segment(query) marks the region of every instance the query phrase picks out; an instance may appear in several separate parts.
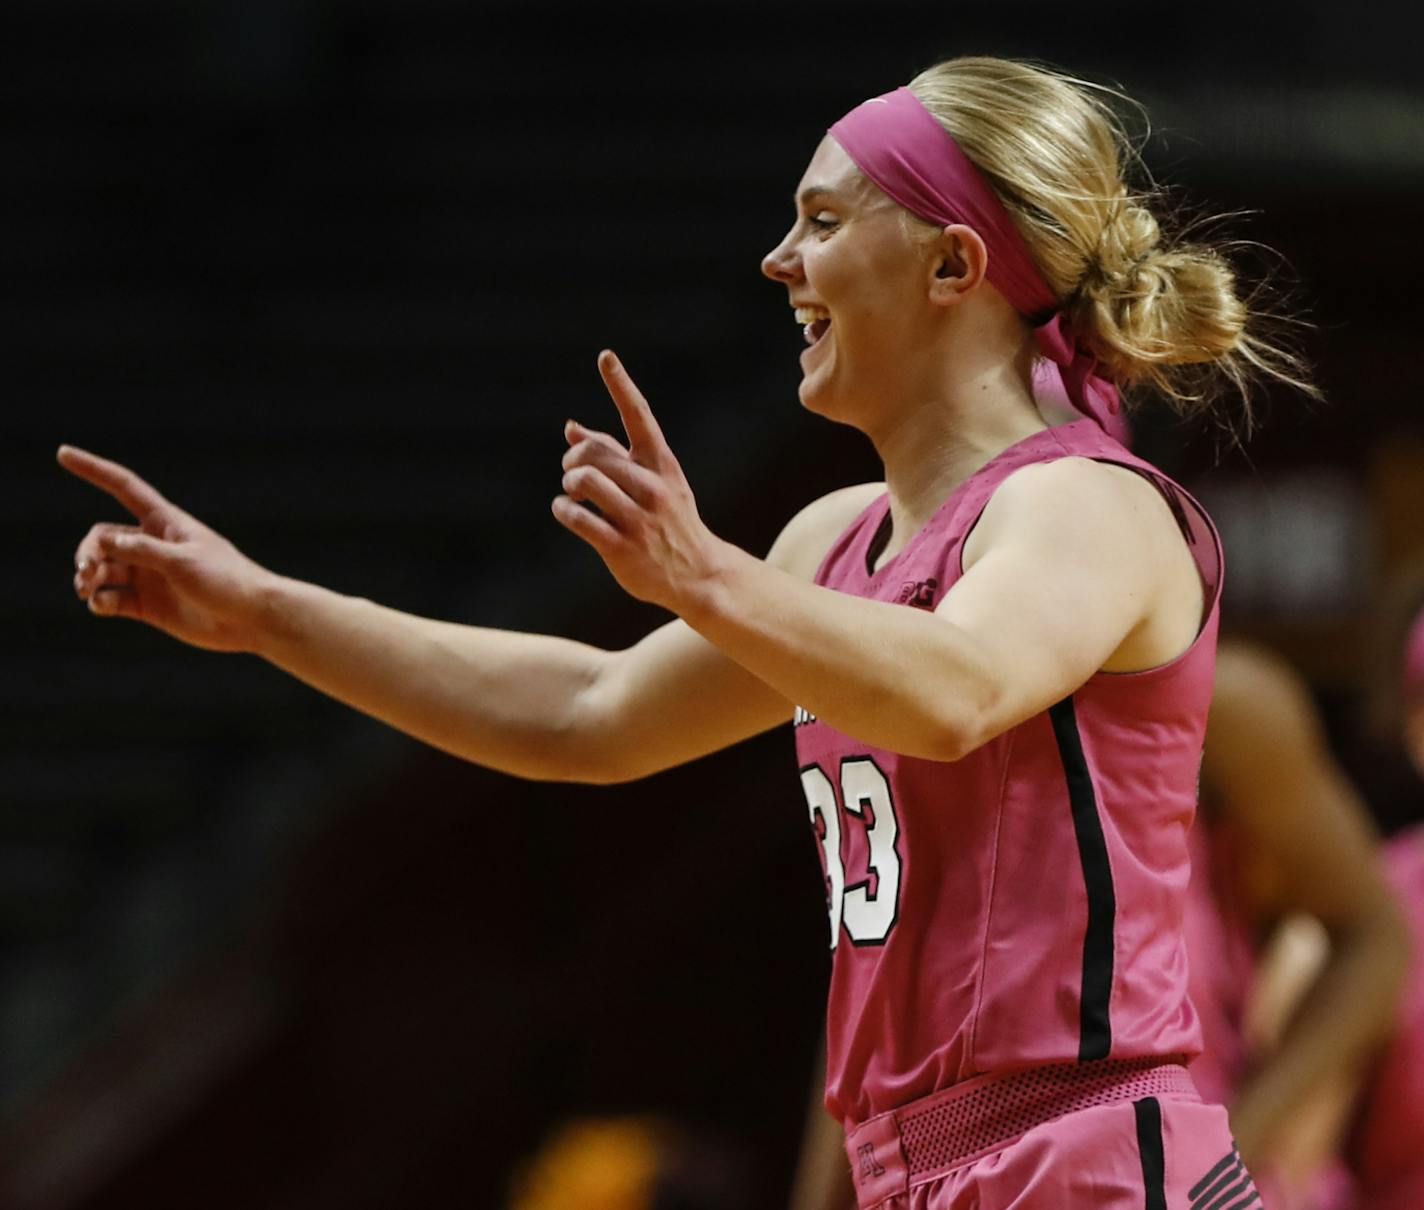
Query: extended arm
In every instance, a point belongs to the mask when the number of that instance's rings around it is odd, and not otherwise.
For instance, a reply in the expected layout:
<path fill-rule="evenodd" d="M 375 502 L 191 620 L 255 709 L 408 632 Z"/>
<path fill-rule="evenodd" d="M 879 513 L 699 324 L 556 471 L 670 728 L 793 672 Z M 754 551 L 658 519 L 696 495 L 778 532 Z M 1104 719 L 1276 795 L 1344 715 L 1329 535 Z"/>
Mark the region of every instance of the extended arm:
<path fill-rule="evenodd" d="M 1233 1128 L 1244 1156 L 1271 1156 L 1274 1142 L 1316 1095 L 1352 1081 L 1390 1027 L 1407 956 L 1404 927 L 1377 866 L 1375 837 L 1366 809 L 1328 751 L 1320 722 L 1301 679 L 1277 657 L 1260 649 L 1235 644 L 1223 646 L 1206 742 L 1203 774 L 1226 818 L 1246 834 L 1250 849 L 1275 889 L 1257 909 L 1264 917 L 1314 916 L 1329 936 L 1329 956 L 1293 1012 L 1279 1042 L 1245 1082 L 1231 1108 Z"/>
<path fill-rule="evenodd" d="M 179 508 L 126 468 L 67 446 L 59 454 L 61 465 L 116 497 L 134 516 L 137 525 L 99 524 L 85 537 L 76 555 L 75 589 L 96 614 L 140 619 L 198 647 L 256 653 L 329 695 L 462 758 L 525 777 L 600 782 L 635 777 L 703 755 L 789 719 L 791 704 L 677 620 L 625 651 L 611 652 L 557 637 L 480 628 L 422 618 L 275 575 L 246 558 L 231 543 Z M 768 558 L 788 576 L 810 576 L 833 533 L 863 504 L 865 489 L 848 489 L 811 505 L 787 526 Z"/>

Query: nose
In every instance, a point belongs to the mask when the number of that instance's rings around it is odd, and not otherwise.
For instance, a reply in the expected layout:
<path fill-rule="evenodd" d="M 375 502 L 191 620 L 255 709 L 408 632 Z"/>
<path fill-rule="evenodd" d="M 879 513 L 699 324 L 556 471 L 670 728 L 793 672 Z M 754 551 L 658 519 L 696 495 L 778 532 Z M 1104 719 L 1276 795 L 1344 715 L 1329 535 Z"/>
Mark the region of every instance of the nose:
<path fill-rule="evenodd" d="M 794 238 L 794 226 L 773 249 L 766 254 L 761 263 L 761 268 L 764 275 L 774 281 L 789 285 L 799 281 L 801 277 L 801 264 L 799 254 L 795 251 Z"/>

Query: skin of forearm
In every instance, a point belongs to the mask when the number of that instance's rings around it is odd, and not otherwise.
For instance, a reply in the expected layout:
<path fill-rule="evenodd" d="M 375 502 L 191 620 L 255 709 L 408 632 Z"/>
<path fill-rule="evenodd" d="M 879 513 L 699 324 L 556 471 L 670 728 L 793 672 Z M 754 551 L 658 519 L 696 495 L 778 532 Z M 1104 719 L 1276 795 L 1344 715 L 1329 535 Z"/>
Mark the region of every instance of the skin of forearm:
<path fill-rule="evenodd" d="M 986 739 L 980 728 L 998 695 L 986 658 L 962 629 L 923 611 L 841 593 L 796 579 L 737 549 L 729 547 L 715 574 L 705 578 L 693 600 L 680 603 L 679 612 L 693 628 L 774 689 L 827 723 L 866 742 L 909 755 L 938 760 L 956 760 Z"/>
<path fill-rule="evenodd" d="M 1245 1160 L 1269 1158 L 1273 1143 L 1299 1106 L 1317 1091 L 1343 1079 L 1353 1081 L 1393 1025 L 1397 998 L 1405 972 L 1402 926 L 1392 909 L 1381 908 L 1376 917 L 1351 931 L 1335 930 L 1330 956 L 1289 1023 L 1278 1047 L 1243 1084 L 1230 1110 L 1233 1131 Z"/>
<path fill-rule="evenodd" d="M 290 579 L 274 578 L 264 591 L 254 653 L 320 691 L 402 731 L 458 757 L 514 775 L 537 780 L 600 782 L 599 745 L 587 724 L 586 705 L 609 653 L 559 637 L 481 628 L 423 618 Z"/>

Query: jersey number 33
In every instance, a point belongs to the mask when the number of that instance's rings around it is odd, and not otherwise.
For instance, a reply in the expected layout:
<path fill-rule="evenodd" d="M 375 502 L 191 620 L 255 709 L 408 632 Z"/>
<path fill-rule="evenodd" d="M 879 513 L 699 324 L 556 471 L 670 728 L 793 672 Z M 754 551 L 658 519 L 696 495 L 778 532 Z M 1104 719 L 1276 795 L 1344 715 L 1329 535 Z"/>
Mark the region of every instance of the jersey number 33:
<path fill-rule="evenodd" d="M 836 949 L 842 925 L 855 946 L 884 944 L 896 922 L 899 911 L 901 860 L 898 844 L 899 829 L 889 782 L 872 757 L 858 756 L 841 759 L 837 786 L 819 763 L 804 767 L 799 774 L 808 804 L 810 821 L 824 853 L 831 948 Z M 848 849 L 852 827 L 864 831 L 865 870 L 854 871 L 857 880 L 848 884 L 842 840 L 844 834 Z"/>

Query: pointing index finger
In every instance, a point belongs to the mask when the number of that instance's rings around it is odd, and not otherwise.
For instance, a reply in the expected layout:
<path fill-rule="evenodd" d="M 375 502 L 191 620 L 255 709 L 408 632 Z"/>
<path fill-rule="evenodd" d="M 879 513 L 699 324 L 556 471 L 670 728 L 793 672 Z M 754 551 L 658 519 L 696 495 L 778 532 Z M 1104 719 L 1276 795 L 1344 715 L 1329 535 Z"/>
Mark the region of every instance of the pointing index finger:
<path fill-rule="evenodd" d="M 617 357 L 611 350 L 604 349 L 597 358 L 599 371 L 621 417 L 635 460 L 646 464 L 655 462 L 667 447 L 663 433 L 647 401 Z"/>
<path fill-rule="evenodd" d="M 174 508 L 160 493 L 140 477 L 126 467 L 73 446 L 61 445 L 57 453 L 57 460 L 65 469 L 111 495 L 140 520 L 153 514 Z"/>

